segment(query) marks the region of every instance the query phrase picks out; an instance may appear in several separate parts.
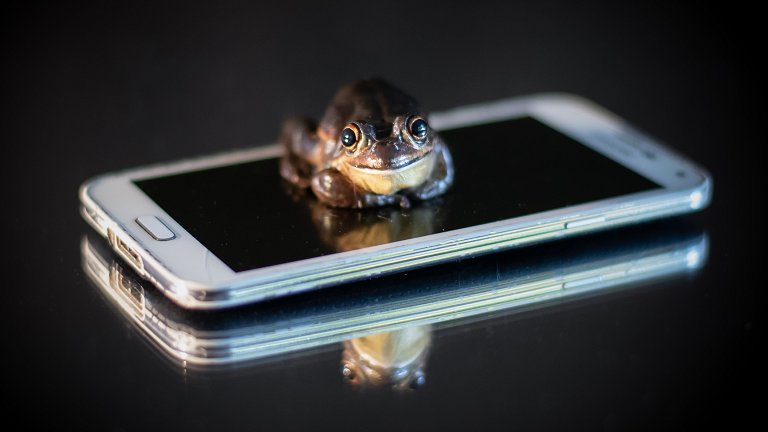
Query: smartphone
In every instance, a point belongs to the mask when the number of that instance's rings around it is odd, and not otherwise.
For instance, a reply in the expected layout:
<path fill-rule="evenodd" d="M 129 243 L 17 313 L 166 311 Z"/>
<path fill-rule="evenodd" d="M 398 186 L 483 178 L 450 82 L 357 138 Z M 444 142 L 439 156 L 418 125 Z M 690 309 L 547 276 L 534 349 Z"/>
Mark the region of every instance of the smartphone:
<path fill-rule="evenodd" d="M 286 185 L 279 173 L 280 146 L 273 145 L 100 176 L 85 183 L 80 190 L 83 216 L 138 273 L 152 282 L 180 306 L 202 309 L 224 308 L 475 255 L 701 209 L 710 201 L 712 179 L 703 169 L 600 107 L 574 95 L 546 94 L 463 107 L 431 115 L 429 121 L 447 143 L 454 158 L 455 182 L 447 194 L 408 209 L 382 208 L 364 211 L 326 208 L 311 197 Z"/>
<path fill-rule="evenodd" d="M 609 293 L 640 292 L 660 279 L 690 274 L 705 266 L 708 252 L 708 236 L 698 228 L 673 220 L 597 234 L 587 242 L 575 239 L 487 255 L 459 264 L 444 264 L 327 289 L 216 312 L 188 310 L 177 305 L 146 281 L 120 263 L 100 238 L 84 236 L 81 243 L 82 263 L 85 273 L 101 292 L 139 331 L 152 347 L 175 365 L 202 370 L 211 370 L 223 365 L 263 363 L 287 355 L 308 355 L 344 344 L 345 352 L 371 347 L 370 338 L 413 342 L 389 344 L 409 351 L 407 357 L 390 353 L 386 358 L 425 359 L 414 354 L 414 349 L 427 350 L 432 332 L 449 327 L 487 320 L 499 316 L 521 316 L 605 297 Z"/>

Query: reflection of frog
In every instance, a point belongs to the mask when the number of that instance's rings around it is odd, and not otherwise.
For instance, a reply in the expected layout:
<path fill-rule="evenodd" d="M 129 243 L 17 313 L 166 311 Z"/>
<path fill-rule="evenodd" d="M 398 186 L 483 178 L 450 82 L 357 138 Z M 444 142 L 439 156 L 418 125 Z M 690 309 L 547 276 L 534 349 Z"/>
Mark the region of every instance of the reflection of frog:
<path fill-rule="evenodd" d="M 401 330 L 352 339 L 344 342 L 344 351 L 342 355 L 342 375 L 352 383 L 359 386 L 388 384 L 398 389 L 413 389 L 423 386 L 425 382 L 425 376 L 423 371 L 431 341 L 431 330 L 429 326 L 415 326 Z"/>
<path fill-rule="evenodd" d="M 321 202 L 334 207 L 351 207 L 358 208 L 394 205 L 408 208 L 411 200 L 425 200 L 444 193 L 454 180 L 451 156 L 444 142 L 426 122 L 426 114 L 414 99 L 379 78 L 354 82 L 344 86 L 338 91 L 319 124 L 306 119 L 291 119 L 284 124 L 280 139 L 285 151 L 280 167 L 281 175 L 289 182 L 303 188 L 310 187 Z"/>
<path fill-rule="evenodd" d="M 441 223 L 443 214 L 440 210 L 438 200 L 418 204 L 407 210 L 403 210 L 389 207 L 351 212 L 345 209 L 330 208 L 315 201 L 311 203 L 312 218 L 318 231 L 320 238 L 337 252 L 344 252 L 432 234 Z"/>
<path fill-rule="evenodd" d="M 407 209 L 386 207 L 356 211 L 328 207 L 297 190 L 287 189 L 297 203 L 308 204 L 319 236 L 329 247 L 338 252 L 344 252 L 432 234 L 441 223 L 440 199 L 424 202 Z M 390 385 L 399 390 L 415 389 L 425 383 L 424 369 L 431 340 L 431 328 L 427 326 L 415 326 L 396 331 L 365 336 L 345 341 L 342 357 L 342 375 L 355 385 L 362 386 Z"/>

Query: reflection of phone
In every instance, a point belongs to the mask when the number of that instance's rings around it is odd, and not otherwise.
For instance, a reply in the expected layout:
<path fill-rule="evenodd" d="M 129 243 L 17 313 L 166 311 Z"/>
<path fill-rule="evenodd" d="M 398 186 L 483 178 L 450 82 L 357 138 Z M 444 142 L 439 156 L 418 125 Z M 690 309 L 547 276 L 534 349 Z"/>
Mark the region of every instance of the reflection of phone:
<path fill-rule="evenodd" d="M 183 310 L 130 270 L 122 267 L 99 239 L 84 237 L 81 246 L 84 272 L 154 346 L 177 363 L 183 361 L 189 366 L 227 364 L 330 346 L 352 338 L 358 340 L 344 345 L 346 350 L 389 335 L 407 336 L 427 350 L 430 331 L 469 321 L 484 320 L 492 316 L 534 310 L 552 310 L 553 306 L 631 288 L 633 292 L 659 278 L 683 274 L 702 268 L 707 256 L 707 237 L 699 229 L 669 220 L 646 227 L 625 229 L 620 232 L 596 234 L 588 243 L 577 239 L 485 256 L 456 265 L 441 265 L 316 292 L 256 304 L 218 313 Z"/>
<path fill-rule="evenodd" d="M 193 308 L 225 307 L 495 250 L 699 209 L 709 202 L 711 179 L 691 162 L 630 127 L 615 116 L 583 100 L 571 96 L 544 95 L 461 108 L 433 115 L 428 119 L 448 143 L 454 158 L 455 182 L 448 194 L 406 211 L 390 208 L 365 211 L 329 209 L 283 185 L 278 170 L 279 147 L 271 146 L 102 176 L 87 183 L 80 189 L 84 216 L 126 261 L 178 303 Z"/>

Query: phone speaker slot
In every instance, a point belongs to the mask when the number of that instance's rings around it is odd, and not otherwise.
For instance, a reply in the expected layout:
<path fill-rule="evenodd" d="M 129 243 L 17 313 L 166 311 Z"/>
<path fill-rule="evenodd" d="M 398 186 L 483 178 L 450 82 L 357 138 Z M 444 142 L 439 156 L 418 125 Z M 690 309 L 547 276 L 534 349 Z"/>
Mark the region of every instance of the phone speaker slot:
<path fill-rule="evenodd" d="M 139 271 L 143 270 L 143 263 L 139 254 L 129 246 L 121 238 L 116 235 L 114 231 L 110 228 L 108 231 L 108 242 L 112 245 L 113 249 L 117 251 L 119 255 L 135 266 Z"/>

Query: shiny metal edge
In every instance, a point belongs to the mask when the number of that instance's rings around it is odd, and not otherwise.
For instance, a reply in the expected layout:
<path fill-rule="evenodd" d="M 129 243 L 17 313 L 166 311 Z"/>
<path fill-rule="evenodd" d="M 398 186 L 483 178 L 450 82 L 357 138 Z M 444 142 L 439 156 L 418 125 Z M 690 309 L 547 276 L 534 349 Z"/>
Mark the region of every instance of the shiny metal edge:
<path fill-rule="evenodd" d="M 695 241 L 682 244 L 677 248 L 664 247 L 657 253 L 639 258 L 634 254 L 622 262 L 603 262 L 601 267 L 591 268 L 585 264 L 579 264 L 557 276 L 545 272 L 541 275 L 527 275 L 524 283 L 516 284 L 515 280 L 505 281 L 503 287 L 494 287 L 492 283 L 475 288 L 481 292 L 474 292 L 460 298 L 452 297 L 442 298 L 438 296 L 416 305 L 392 310 L 382 316 L 364 316 L 312 325 L 311 332 L 305 326 L 276 334 L 258 334 L 229 338 L 198 339 L 184 330 L 167 324 L 152 313 L 151 305 L 147 305 L 139 312 L 110 285 L 108 264 L 90 247 L 86 237 L 81 243 L 84 271 L 120 311 L 125 315 L 169 357 L 183 363 L 205 367 L 234 364 L 318 347 L 376 333 L 395 331 L 409 326 L 433 324 L 442 327 L 465 319 L 482 320 L 482 315 L 540 303 L 545 304 L 551 300 L 576 297 L 582 294 L 593 294 L 601 290 L 698 270 L 707 262 L 709 238 L 704 234 Z"/>

